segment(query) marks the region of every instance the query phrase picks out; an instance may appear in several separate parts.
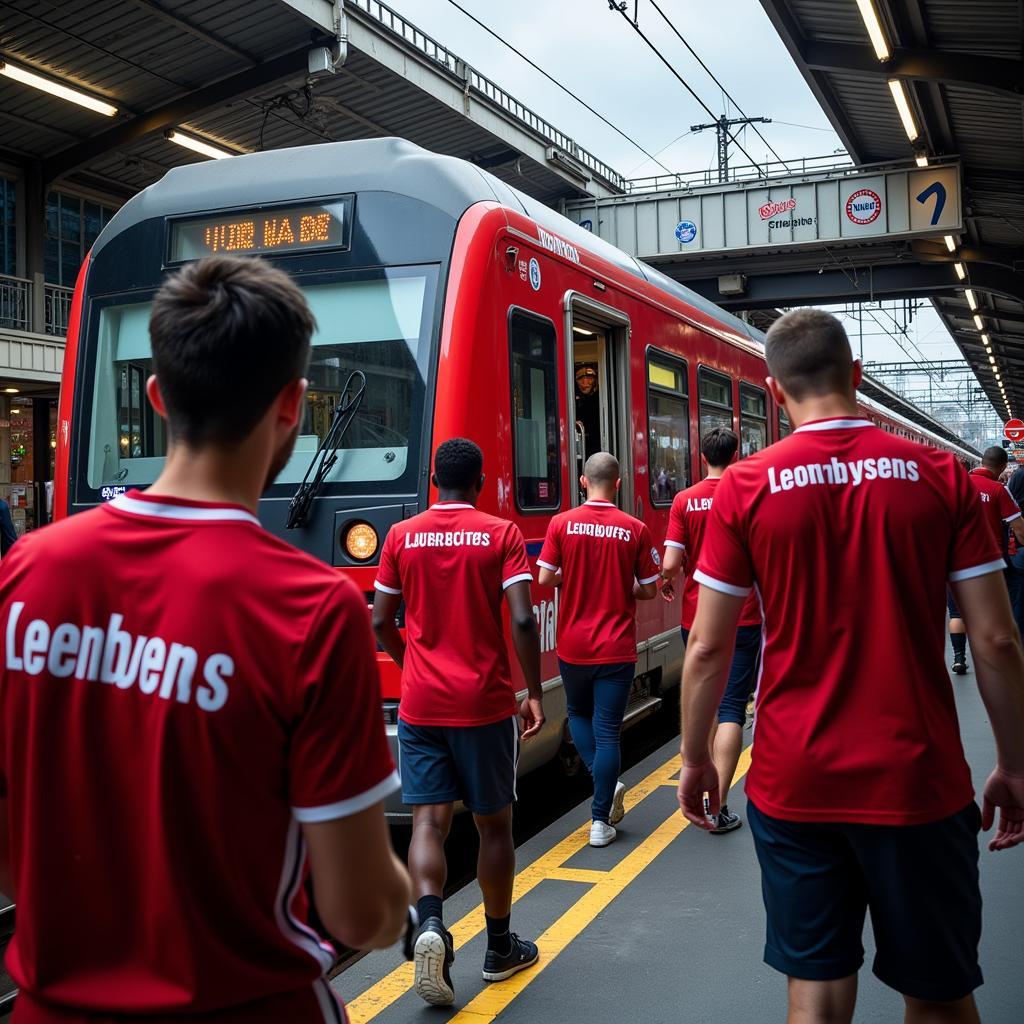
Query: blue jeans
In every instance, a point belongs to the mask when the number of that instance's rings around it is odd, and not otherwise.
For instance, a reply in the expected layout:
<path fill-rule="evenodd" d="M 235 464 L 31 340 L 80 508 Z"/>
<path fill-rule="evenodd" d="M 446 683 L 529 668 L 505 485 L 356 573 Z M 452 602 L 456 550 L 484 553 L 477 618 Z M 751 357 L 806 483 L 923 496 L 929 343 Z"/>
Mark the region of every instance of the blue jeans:
<path fill-rule="evenodd" d="M 1010 592 L 1010 598 L 1015 620 L 1022 637 L 1024 637 L 1024 551 L 1019 551 L 1009 559 L 1009 566 L 1006 576 Z"/>
<path fill-rule="evenodd" d="M 718 711 L 718 723 L 733 723 L 744 727 L 746 718 L 746 705 L 755 687 L 762 642 L 762 625 L 746 625 L 737 627 L 736 641 L 726 688 L 721 699 Z M 688 642 L 689 632 L 684 627 L 681 631 L 684 647 Z"/>
<path fill-rule="evenodd" d="M 570 731 L 575 745 L 594 781 L 592 820 L 608 822 L 620 768 L 620 736 L 624 714 L 635 673 L 635 664 L 631 662 L 593 665 L 575 665 L 558 660 L 566 697 Z"/>

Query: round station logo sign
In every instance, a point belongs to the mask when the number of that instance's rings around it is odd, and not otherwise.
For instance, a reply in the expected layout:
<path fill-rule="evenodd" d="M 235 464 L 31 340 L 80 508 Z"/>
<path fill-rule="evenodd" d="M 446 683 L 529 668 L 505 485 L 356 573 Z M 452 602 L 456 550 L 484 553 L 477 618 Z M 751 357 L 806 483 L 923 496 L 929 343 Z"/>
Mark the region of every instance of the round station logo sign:
<path fill-rule="evenodd" d="M 682 244 L 688 244 L 694 241 L 698 232 L 697 226 L 694 222 L 687 220 L 679 222 L 675 230 L 675 234 L 678 240 Z"/>
<path fill-rule="evenodd" d="M 867 225 L 873 223 L 880 215 L 882 208 L 882 199 L 876 192 L 870 189 L 860 189 L 852 194 L 847 200 L 845 208 L 846 215 L 851 222 L 858 225 Z"/>
<path fill-rule="evenodd" d="M 1009 440 L 1013 442 L 1024 442 L 1024 420 L 1017 418 L 1007 420 L 1004 426 L 1004 436 Z"/>

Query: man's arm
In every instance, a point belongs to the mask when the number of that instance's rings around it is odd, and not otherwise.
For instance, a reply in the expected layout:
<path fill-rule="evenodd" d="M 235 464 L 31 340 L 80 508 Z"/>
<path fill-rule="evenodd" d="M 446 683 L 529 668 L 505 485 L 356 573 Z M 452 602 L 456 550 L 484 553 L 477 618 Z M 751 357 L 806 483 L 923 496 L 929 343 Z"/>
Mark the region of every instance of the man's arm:
<path fill-rule="evenodd" d="M 503 592 L 509 608 L 513 645 L 526 682 L 527 696 L 521 703 L 520 714 L 524 727 L 521 738 L 526 739 L 539 732 L 545 721 L 543 710 L 543 693 L 540 676 L 540 644 L 537 624 L 534 616 L 529 582 L 524 580 L 510 584 Z"/>
<path fill-rule="evenodd" d="M 320 917 L 330 934 L 352 949 L 379 949 L 394 945 L 404 934 L 412 892 L 408 873 L 393 851 L 382 802 L 338 820 L 301 824 L 307 846 L 316 907 Z"/>
<path fill-rule="evenodd" d="M 539 585 L 543 586 L 556 588 L 562 586 L 563 578 L 561 572 L 550 569 L 543 566 L 539 565 L 538 580 Z"/>
<path fill-rule="evenodd" d="M 1012 613 L 1002 572 L 994 572 L 950 584 L 966 625 L 974 657 L 978 686 L 990 720 L 997 747 L 997 765 L 985 787 L 983 801 L 983 829 L 988 830 L 993 823 L 997 807 L 1000 811 L 999 827 L 989 845 L 990 850 L 1007 849 L 1024 841 L 1024 653 Z"/>
<path fill-rule="evenodd" d="M 377 589 L 375 593 L 372 617 L 373 630 L 377 640 L 383 648 L 402 669 L 404 664 L 405 642 L 396 624 L 396 618 L 402 595 L 389 593 Z"/>
<path fill-rule="evenodd" d="M 642 584 L 634 580 L 633 595 L 636 600 L 650 600 L 656 597 L 659 589 L 656 581 Z"/>
<path fill-rule="evenodd" d="M 724 593 L 701 584 L 696 615 L 687 645 L 681 693 L 681 750 L 683 761 L 678 794 L 681 809 L 686 819 L 703 828 L 711 828 L 703 804 L 704 792 L 709 796 L 709 814 L 717 815 L 720 808 L 718 776 L 708 747 L 713 721 L 724 691 L 735 644 L 736 630 L 745 598 Z"/>

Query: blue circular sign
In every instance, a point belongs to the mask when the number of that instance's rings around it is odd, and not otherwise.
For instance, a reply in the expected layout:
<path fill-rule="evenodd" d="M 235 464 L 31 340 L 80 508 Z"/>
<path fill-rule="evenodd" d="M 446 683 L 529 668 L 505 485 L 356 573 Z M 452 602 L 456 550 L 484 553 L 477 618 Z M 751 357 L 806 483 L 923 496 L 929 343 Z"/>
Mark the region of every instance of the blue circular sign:
<path fill-rule="evenodd" d="M 685 220 L 679 223 L 675 230 L 675 234 L 679 242 L 685 244 L 691 243 L 697 237 L 697 226 L 693 221 Z"/>
<path fill-rule="evenodd" d="M 534 291 L 538 291 L 541 286 L 541 272 L 538 260 L 532 257 L 529 263 L 529 281 Z"/>

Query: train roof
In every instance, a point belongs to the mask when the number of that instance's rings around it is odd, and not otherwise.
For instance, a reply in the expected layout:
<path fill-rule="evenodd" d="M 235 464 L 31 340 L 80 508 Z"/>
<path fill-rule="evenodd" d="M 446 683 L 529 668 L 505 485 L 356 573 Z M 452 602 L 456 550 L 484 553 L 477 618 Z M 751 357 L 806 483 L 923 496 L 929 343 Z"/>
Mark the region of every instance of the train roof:
<path fill-rule="evenodd" d="M 159 180 L 128 201 L 107 225 L 92 248 L 96 256 L 111 238 L 141 221 L 177 215 L 330 196 L 343 192 L 390 191 L 429 203 L 458 221 L 471 206 L 484 200 L 518 210 L 539 225 L 709 316 L 759 347 L 763 346 L 764 334 L 745 321 L 597 236 L 468 161 L 433 153 L 399 137 L 320 144 L 237 156 L 227 160 L 196 163 L 172 168 Z M 873 403 L 878 409 L 971 455 L 978 456 L 944 426 L 879 385 Z"/>

